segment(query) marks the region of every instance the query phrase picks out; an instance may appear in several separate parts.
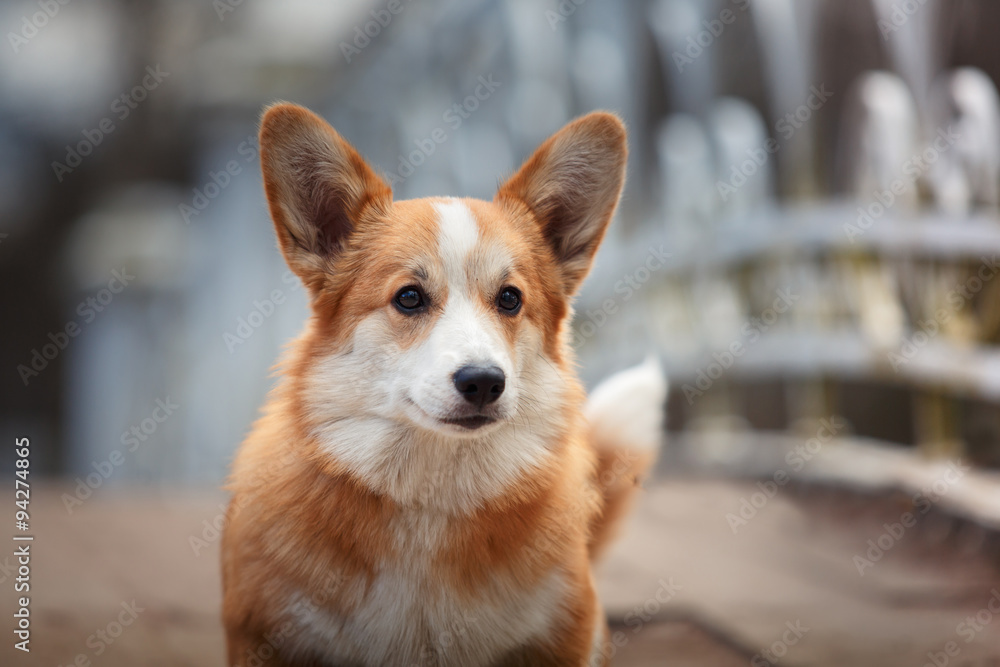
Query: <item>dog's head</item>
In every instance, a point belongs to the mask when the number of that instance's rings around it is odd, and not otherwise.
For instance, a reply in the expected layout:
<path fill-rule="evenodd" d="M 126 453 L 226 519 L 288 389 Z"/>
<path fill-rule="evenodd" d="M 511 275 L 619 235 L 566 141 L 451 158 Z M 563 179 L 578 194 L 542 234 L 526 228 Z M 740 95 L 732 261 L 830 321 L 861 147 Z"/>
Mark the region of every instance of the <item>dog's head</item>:
<path fill-rule="evenodd" d="M 308 367 L 302 369 L 316 411 L 328 422 L 365 419 L 369 437 L 373 423 L 383 423 L 385 429 L 416 429 L 456 438 L 482 437 L 508 424 L 529 422 L 549 401 L 558 407 L 561 375 L 567 367 L 566 329 L 571 299 L 584 278 L 615 209 L 623 184 L 627 149 L 623 124 L 612 114 L 594 113 L 572 122 L 548 140 L 499 190 L 492 202 L 448 198 L 393 201 L 390 188 L 334 129 L 313 113 L 291 104 L 269 107 L 263 118 L 260 139 L 265 188 L 282 253 L 308 289 L 314 313 Z"/>

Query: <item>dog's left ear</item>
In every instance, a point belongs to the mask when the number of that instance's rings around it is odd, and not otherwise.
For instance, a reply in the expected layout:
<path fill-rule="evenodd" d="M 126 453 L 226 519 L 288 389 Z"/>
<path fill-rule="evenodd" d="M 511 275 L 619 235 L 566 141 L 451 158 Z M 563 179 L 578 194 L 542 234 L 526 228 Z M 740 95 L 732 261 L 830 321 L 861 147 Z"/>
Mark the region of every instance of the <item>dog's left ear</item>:
<path fill-rule="evenodd" d="M 560 265 L 565 295 L 573 295 L 590 269 L 593 258 L 616 208 L 624 184 L 627 155 L 626 130 L 621 120 L 611 113 L 594 112 L 572 122 L 548 139 L 499 190 L 495 198 L 498 203 L 512 199 L 524 203 L 538 220 L 544 236 Z"/>

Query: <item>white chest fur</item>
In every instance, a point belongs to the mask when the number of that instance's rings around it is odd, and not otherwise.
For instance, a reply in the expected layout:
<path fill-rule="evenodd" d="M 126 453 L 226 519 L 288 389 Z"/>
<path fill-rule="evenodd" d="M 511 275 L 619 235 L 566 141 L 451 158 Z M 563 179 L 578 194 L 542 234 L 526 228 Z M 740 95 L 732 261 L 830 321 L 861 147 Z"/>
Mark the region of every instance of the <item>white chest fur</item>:
<path fill-rule="evenodd" d="M 334 664 L 353 664 L 407 667 L 441 666 L 470 667 L 490 665 L 515 648 L 550 635 L 555 619 L 560 616 L 567 591 L 565 577 L 557 570 L 550 573 L 537 585 L 526 587 L 500 574 L 470 600 L 467 592 L 459 592 L 430 567 L 433 555 L 447 529 L 447 518 L 415 510 L 398 520 L 395 532 L 400 550 L 404 555 L 401 564 L 386 564 L 367 588 L 359 582 L 343 582 L 353 599 L 353 610 L 348 614 L 338 613 L 311 602 L 303 592 L 295 592 L 289 601 L 288 613 L 295 625 L 291 645 L 324 657 Z"/>

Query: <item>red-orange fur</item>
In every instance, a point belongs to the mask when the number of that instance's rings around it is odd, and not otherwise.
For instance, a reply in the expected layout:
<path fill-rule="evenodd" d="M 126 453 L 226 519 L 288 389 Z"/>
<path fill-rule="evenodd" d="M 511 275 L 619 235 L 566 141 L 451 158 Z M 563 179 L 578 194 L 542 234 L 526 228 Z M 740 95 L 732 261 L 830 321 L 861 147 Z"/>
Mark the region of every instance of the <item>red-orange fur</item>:
<path fill-rule="evenodd" d="M 392 537 L 392 522 L 414 508 L 405 508 L 373 490 L 320 448 L 304 399 L 306 374 L 316 358 L 347 346 L 356 323 L 392 298 L 392 289 L 411 272 L 413 254 L 434 254 L 435 210 L 427 201 L 392 202 L 389 188 L 331 128 L 323 139 L 341 151 L 354 178 L 342 178 L 334 195 L 323 195 L 316 206 L 337 209 L 353 223 L 353 231 L 341 241 L 301 229 L 283 206 L 275 171 L 299 168 L 273 156 L 270 147 L 289 138 L 278 135 L 289 122 L 310 122 L 304 110 L 286 105 L 270 109 L 263 123 L 261 144 L 268 198 L 281 249 L 312 294 L 313 315 L 281 365 L 282 378 L 234 462 L 230 486 L 232 496 L 223 543 L 224 617 L 231 665 L 245 665 L 251 655 L 271 654 L 262 665 L 323 665 L 320 655 L 301 650 L 287 654 L 295 639 L 280 632 L 287 621 L 280 612 L 291 588 L 310 593 L 319 607 L 350 616 L 355 601 L 341 584 L 347 579 L 370 583 L 387 562 L 405 568 Z M 525 318 L 543 334 L 545 355 L 570 379 L 562 406 L 564 431 L 551 446 L 554 454 L 544 468 L 525 474 L 505 492 L 470 514 L 452 517 L 444 544 L 432 562 L 436 576 L 458 595 L 473 599 L 497 576 L 504 573 L 529 588 L 554 567 L 564 571 L 571 590 L 561 624 L 544 642 L 520 647 L 498 660 L 497 665 L 584 665 L 590 655 L 599 608 L 592 585 L 591 558 L 607 539 L 609 520 L 618 517 L 632 488 L 636 465 L 622 474 L 607 451 L 598 458 L 581 410 L 586 396 L 574 378 L 572 353 L 566 344 L 570 298 L 584 276 L 618 199 L 615 191 L 593 243 L 563 265 L 539 221 L 542 216 L 562 215 L 558 207 L 572 202 L 550 202 L 544 211 L 531 210 L 533 170 L 544 168 L 537 157 L 501 189 L 494 203 L 467 201 L 485 235 L 499 239 L 516 258 L 519 282 L 533 286 L 526 295 Z M 620 162 L 599 167 L 624 170 L 624 136 L 620 122 L 606 114 L 589 123 L 602 142 L 615 143 Z M 393 325 L 402 347 L 418 342 L 433 324 L 433 318 L 420 323 L 398 315 Z M 504 332 L 512 343 L 521 324 L 511 319 Z M 553 137 L 538 153 L 560 139 Z"/>

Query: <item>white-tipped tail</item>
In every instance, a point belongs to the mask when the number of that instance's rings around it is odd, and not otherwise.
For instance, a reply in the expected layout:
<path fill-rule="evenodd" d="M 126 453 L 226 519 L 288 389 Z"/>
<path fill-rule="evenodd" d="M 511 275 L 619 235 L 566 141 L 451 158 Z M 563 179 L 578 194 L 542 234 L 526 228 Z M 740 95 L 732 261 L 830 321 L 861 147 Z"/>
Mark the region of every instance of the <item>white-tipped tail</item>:
<path fill-rule="evenodd" d="M 664 409 L 669 385 L 659 362 L 652 354 L 643 363 L 620 372 L 606 379 L 593 390 L 586 405 L 586 416 L 591 426 L 595 446 L 625 446 L 631 449 L 648 452 L 657 450 L 661 441 L 664 421 Z"/>
<path fill-rule="evenodd" d="M 598 558 L 614 535 L 628 509 L 641 481 L 655 461 L 661 441 L 668 384 L 660 364 L 655 357 L 648 357 L 644 363 L 613 375 L 594 389 L 586 405 L 586 415 L 589 422 L 591 442 L 596 452 L 596 483 L 603 500 L 603 510 L 591 524 L 589 550 L 592 559 Z"/>

